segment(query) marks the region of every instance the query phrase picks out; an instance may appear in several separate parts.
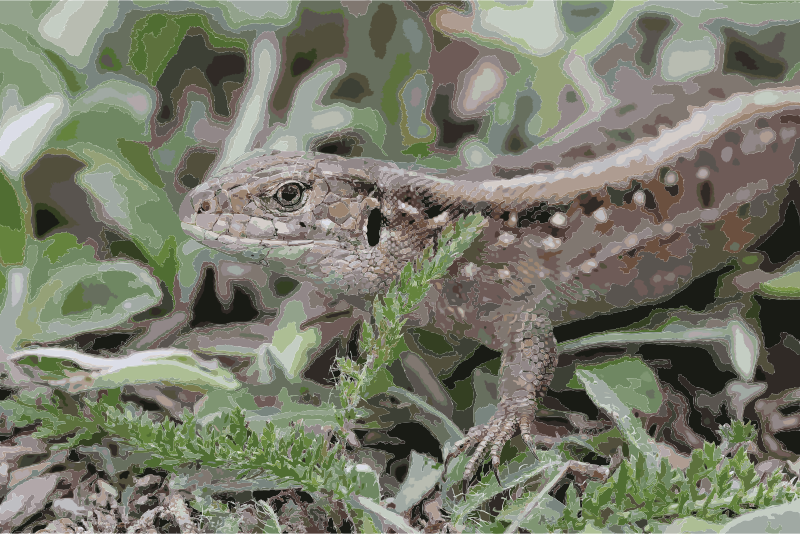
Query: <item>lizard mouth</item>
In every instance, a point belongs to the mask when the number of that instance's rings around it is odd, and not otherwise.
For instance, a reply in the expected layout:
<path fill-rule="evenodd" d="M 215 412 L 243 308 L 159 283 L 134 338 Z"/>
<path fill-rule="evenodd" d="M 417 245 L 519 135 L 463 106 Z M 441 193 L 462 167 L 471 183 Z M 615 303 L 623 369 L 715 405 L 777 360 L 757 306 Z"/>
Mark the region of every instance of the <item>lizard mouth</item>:
<path fill-rule="evenodd" d="M 333 250 L 341 248 L 340 243 L 334 240 L 319 240 L 307 239 L 303 240 L 279 239 L 256 239 L 241 237 L 236 237 L 207 230 L 196 225 L 182 221 L 180 226 L 188 236 L 210 248 L 234 255 L 242 255 L 250 261 L 287 260 L 294 260 L 300 258 L 310 251 L 321 249 Z"/>

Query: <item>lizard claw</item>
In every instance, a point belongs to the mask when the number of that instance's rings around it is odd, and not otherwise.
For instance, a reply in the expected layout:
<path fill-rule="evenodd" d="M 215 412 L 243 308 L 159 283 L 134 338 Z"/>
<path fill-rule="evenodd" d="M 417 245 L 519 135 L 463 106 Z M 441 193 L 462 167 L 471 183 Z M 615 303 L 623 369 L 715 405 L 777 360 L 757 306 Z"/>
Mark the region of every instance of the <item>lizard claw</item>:
<path fill-rule="evenodd" d="M 514 399 L 504 398 L 499 404 L 496 412 L 487 424 L 474 427 L 470 430 L 466 438 L 457 443 L 454 451 L 449 454 L 445 462 L 444 472 L 446 472 L 449 461 L 476 444 L 475 450 L 464 469 L 463 481 L 466 485 L 475 474 L 484 457 L 487 448 L 489 448 L 493 471 L 498 482 L 502 488 L 502 483 L 499 476 L 500 452 L 505 443 L 512 437 L 516 429 L 520 429 L 523 440 L 535 455 L 535 446 L 533 438 L 530 433 L 530 422 L 535 404 L 535 400 L 527 397 Z"/>
<path fill-rule="evenodd" d="M 486 448 L 490 442 L 485 436 L 478 445 L 478 448 L 469 460 L 467 467 L 464 471 L 464 477 L 461 481 L 461 495 L 465 502 L 467 502 L 467 494 L 471 482 L 486 453 Z M 492 445 L 492 471 L 500 489 L 504 491 L 503 483 L 500 479 L 500 473 L 499 469 L 500 463 L 500 456 L 498 452 L 503 445 L 504 441 L 495 441 Z M 449 460 L 467 449 L 471 440 L 468 438 L 458 442 L 456 452 L 448 454 L 445 462 L 445 466 Z M 458 445 L 462 445 L 461 450 L 458 450 Z M 444 467 L 446 472 L 448 468 Z"/>
<path fill-rule="evenodd" d="M 462 478 L 461 485 L 462 491 L 461 495 L 463 502 L 466 502 L 467 498 L 468 491 L 471 485 L 472 480 L 473 476 L 469 478 Z M 499 474 L 495 469 L 495 474 L 498 479 L 499 483 Z M 458 499 L 456 496 L 456 502 Z"/>
<path fill-rule="evenodd" d="M 502 489 L 503 486 L 499 476 L 499 460 L 498 458 L 495 462 L 495 458 L 492 458 L 492 469 L 493 471 L 499 486 Z"/>
<path fill-rule="evenodd" d="M 484 449 L 488 442 L 486 441 L 488 430 L 487 425 L 480 425 L 470 429 L 467 436 L 462 440 L 456 443 L 453 451 L 448 454 L 445 460 L 442 476 L 443 480 L 445 479 L 449 462 L 469 448 L 479 442 L 479 449 L 482 451 L 481 445 Z M 472 478 L 474 469 L 469 466 L 475 461 L 475 457 L 473 456 L 467 466 L 462 479 L 462 497 L 465 502 L 469 486 L 469 482 Z M 493 462 L 494 471 L 498 481 L 500 481 L 498 471 Z"/>
<path fill-rule="evenodd" d="M 467 437 L 457 442 L 455 450 L 448 452 L 444 460 L 444 468 L 442 471 L 442 481 L 447 477 L 447 467 L 452 459 L 457 458 L 466 450 L 472 446 L 475 443 L 468 438 L 470 437 Z"/>
<path fill-rule="evenodd" d="M 536 453 L 535 443 L 531 435 L 530 430 L 530 419 L 528 415 L 521 415 L 519 424 L 521 436 L 524 442 L 533 456 L 538 462 L 539 459 Z"/>

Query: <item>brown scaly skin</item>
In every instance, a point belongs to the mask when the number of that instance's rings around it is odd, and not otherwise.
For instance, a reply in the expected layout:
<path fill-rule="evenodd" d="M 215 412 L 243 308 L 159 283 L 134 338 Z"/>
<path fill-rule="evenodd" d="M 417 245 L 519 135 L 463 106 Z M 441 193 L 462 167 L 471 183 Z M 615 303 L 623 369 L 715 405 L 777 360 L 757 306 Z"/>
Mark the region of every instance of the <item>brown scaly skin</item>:
<path fill-rule="evenodd" d="M 476 339 L 502 354 L 498 411 L 486 425 L 474 426 L 456 448 L 456 454 L 477 445 L 463 476 L 470 480 L 488 447 L 496 471 L 501 447 L 518 429 L 530 447 L 535 398 L 545 396 L 558 360 L 552 324 L 663 298 L 753 243 L 774 224 L 775 193 L 795 174 L 800 156 L 796 126 L 800 121 L 800 90 L 795 88 L 735 96 L 720 104 L 705 106 L 677 127 L 590 163 L 513 179 L 477 182 L 439 178 L 424 173 L 399 170 L 394 164 L 366 159 L 278 152 L 254 157 L 220 171 L 219 175 L 190 192 L 179 211 L 186 232 L 203 244 L 264 264 L 277 261 L 296 276 L 320 280 L 342 293 L 368 296 L 380 291 L 406 263 L 435 241 L 445 225 L 460 215 L 479 211 L 490 217 L 481 237 L 451 269 L 451 278 L 437 282 L 419 313 L 418 324 L 434 323 L 439 330 Z"/>

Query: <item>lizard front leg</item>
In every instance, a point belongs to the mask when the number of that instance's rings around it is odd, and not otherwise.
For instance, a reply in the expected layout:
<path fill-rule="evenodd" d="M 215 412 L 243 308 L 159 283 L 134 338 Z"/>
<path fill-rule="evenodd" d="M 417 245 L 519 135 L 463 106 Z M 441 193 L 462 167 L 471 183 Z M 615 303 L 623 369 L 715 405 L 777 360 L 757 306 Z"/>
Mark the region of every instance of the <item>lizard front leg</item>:
<path fill-rule="evenodd" d="M 467 482 L 472 478 L 483 459 L 488 447 L 493 469 L 499 482 L 498 470 L 500 462 L 499 454 L 503 446 L 514 434 L 518 428 L 525 443 L 535 455 L 535 446 L 530 430 L 535 411 L 537 397 L 543 397 L 546 393 L 558 360 L 557 346 L 551 323 L 545 315 L 534 312 L 523 312 L 510 317 L 507 325 L 510 339 L 503 353 L 500 371 L 500 400 L 495 413 L 487 424 L 472 427 L 465 438 L 457 443 L 453 452 L 448 455 L 445 464 L 445 471 L 449 461 L 475 445 L 475 450 L 465 468 L 463 479 Z"/>

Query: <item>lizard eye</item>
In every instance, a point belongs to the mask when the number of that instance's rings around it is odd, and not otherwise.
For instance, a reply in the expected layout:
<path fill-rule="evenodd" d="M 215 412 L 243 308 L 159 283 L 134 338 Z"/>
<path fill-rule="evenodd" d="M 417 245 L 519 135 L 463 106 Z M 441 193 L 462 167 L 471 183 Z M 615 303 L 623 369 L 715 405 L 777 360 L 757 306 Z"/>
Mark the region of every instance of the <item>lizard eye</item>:
<path fill-rule="evenodd" d="M 305 201 L 305 195 L 304 193 L 306 188 L 303 184 L 296 182 L 290 182 L 281 186 L 276 192 L 273 197 L 282 210 L 289 211 L 294 211 L 302 207 Z"/>

